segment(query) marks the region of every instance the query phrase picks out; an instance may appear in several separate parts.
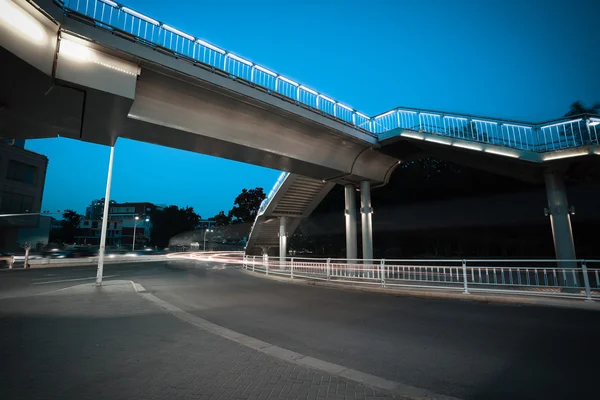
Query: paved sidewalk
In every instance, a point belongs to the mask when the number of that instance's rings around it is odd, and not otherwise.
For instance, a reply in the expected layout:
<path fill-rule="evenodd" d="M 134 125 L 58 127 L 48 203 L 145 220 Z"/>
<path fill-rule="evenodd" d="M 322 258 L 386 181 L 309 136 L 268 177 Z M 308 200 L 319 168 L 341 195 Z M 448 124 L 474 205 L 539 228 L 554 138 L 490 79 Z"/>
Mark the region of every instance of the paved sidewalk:
<path fill-rule="evenodd" d="M 0 300 L 0 399 L 18 399 L 258 399 L 381 399 L 394 397 L 389 393 L 374 390 L 356 382 L 286 362 L 218 336 L 198 329 L 162 311 L 136 293 L 129 281 L 110 281 L 101 290 L 86 284 L 41 295 Z"/>

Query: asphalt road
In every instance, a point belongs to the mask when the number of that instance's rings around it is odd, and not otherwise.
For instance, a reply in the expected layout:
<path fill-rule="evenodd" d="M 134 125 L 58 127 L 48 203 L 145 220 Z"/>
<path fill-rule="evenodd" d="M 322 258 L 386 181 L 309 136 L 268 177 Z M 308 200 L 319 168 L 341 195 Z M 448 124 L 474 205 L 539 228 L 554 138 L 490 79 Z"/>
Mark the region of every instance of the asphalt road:
<path fill-rule="evenodd" d="M 600 329 L 600 314 L 590 311 L 484 304 L 467 301 L 433 300 L 355 292 L 274 281 L 248 275 L 231 267 L 187 261 L 105 265 L 106 279 L 129 279 L 138 282 L 158 297 L 207 320 L 256 338 L 291 350 L 403 383 L 466 399 L 487 398 L 534 398 L 538 399 L 593 398 L 597 396 L 597 370 L 594 366 L 600 355 L 596 338 Z M 74 267 L 22 271 L 0 272 L 0 298 L 42 293 L 94 280 L 95 267 Z"/>

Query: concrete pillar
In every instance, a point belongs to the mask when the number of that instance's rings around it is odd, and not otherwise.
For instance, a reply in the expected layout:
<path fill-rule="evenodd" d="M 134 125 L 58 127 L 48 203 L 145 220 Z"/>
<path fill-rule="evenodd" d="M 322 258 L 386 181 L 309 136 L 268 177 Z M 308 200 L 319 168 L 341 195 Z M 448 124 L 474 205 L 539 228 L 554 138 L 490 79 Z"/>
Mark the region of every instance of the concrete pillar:
<path fill-rule="evenodd" d="M 362 248 L 363 252 L 362 257 L 364 259 L 373 259 L 372 227 L 372 218 L 373 210 L 371 206 L 370 185 L 370 181 L 363 181 L 360 183 L 361 199 L 361 214 L 362 236 Z"/>
<path fill-rule="evenodd" d="M 576 257 L 566 191 L 564 180 L 561 173 L 554 171 L 545 171 L 545 179 L 549 213 L 552 229 L 553 238 L 556 257 L 559 260 L 574 260 Z M 559 267 L 572 268 L 577 268 L 577 262 L 558 262 Z M 567 274 L 568 278 L 568 283 L 573 283 L 571 274 Z"/>
<path fill-rule="evenodd" d="M 280 226 L 279 235 L 279 248 L 280 268 L 284 268 L 285 263 L 287 255 L 287 227 L 288 217 L 279 217 Z"/>
<path fill-rule="evenodd" d="M 354 185 L 345 185 L 345 221 L 346 243 L 346 259 L 358 259 L 357 248 L 357 224 L 356 201 L 356 190 Z"/>

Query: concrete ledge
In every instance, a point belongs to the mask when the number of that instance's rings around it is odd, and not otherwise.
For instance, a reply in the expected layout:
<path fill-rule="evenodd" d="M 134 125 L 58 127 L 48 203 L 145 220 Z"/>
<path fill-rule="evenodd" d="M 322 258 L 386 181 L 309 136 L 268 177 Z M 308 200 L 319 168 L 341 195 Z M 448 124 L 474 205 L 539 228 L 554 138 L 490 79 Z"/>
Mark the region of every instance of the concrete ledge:
<path fill-rule="evenodd" d="M 383 288 L 375 285 L 369 286 L 342 282 L 313 280 L 304 278 L 291 278 L 273 274 L 267 275 L 260 272 L 255 272 L 241 268 L 242 272 L 253 276 L 290 283 L 310 285 L 330 288 L 340 290 L 349 290 L 361 292 L 377 293 L 398 296 L 408 296 L 426 299 L 447 299 L 511 305 L 522 305 L 548 307 L 555 307 L 573 309 L 578 309 L 600 311 L 600 302 L 594 301 L 588 301 L 584 299 L 551 298 L 542 294 L 522 295 L 513 295 L 507 296 L 491 293 L 476 293 L 464 294 L 460 291 L 426 290 L 422 288 L 411 288 L 387 287 Z"/>

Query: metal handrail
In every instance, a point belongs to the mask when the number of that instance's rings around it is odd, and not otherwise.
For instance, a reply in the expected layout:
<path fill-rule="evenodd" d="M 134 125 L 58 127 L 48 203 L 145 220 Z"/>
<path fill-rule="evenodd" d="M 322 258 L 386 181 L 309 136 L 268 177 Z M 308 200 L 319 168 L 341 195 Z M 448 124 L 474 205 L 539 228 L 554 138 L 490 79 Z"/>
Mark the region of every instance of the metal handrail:
<path fill-rule="evenodd" d="M 55 0 L 67 15 L 81 15 L 93 21 L 97 27 L 127 35 L 136 39 L 139 43 L 171 52 L 174 56 L 189 60 L 216 71 L 221 71 L 232 79 L 247 83 L 338 121 L 342 122 L 379 138 L 386 132 L 388 137 L 395 130 L 414 130 L 418 125 L 419 131 L 522 150 L 541 152 L 600 143 L 600 127 L 590 125 L 590 115 L 562 118 L 535 124 L 521 121 L 491 118 L 466 114 L 401 107 L 371 117 L 323 94 L 260 65 L 111 0 Z M 575 127 L 572 122 L 577 120 L 586 122 Z M 431 124 L 432 119 L 438 119 L 438 124 Z M 414 115 L 404 120 L 407 113 Z M 541 135 L 540 130 L 549 129 Z"/>
<path fill-rule="evenodd" d="M 364 260 L 358 259 L 310 258 L 302 257 L 270 258 L 266 256 L 259 258 L 245 255 L 242 266 L 247 269 L 251 264 L 252 270 L 269 274 L 300 278 L 366 285 L 380 285 L 384 287 L 404 287 L 441 290 L 459 290 L 466 294 L 473 292 L 491 292 L 495 293 L 580 298 L 591 300 L 600 297 L 600 260 L 577 260 L 519 259 L 515 260 L 465 259 L 412 259 L 400 260 L 374 259 Z"/>

